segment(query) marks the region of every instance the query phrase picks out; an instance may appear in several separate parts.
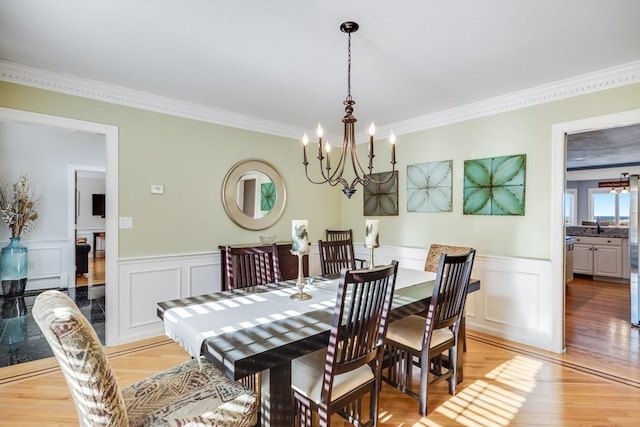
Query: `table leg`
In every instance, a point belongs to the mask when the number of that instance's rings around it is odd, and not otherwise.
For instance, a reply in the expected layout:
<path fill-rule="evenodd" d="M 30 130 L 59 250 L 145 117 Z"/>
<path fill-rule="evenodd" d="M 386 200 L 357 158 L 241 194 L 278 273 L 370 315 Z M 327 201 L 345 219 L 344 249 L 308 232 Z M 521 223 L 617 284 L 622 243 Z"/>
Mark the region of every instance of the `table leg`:
<path fill-rule="evenodd" d="M 284 427 L 293 426 L 293 399 L 291 389 L 291 362 L 287 362 L 262 373 L 261 378 L 261 419 L 263 427 Z"/>

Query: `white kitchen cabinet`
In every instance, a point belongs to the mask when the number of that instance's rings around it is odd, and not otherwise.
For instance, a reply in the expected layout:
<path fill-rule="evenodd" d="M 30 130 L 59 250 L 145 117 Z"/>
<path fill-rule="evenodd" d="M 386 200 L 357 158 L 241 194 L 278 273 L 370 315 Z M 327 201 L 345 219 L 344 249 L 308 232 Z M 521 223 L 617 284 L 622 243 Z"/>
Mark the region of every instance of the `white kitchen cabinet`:
<path fill-rule="evenodd" d="M 616 277 L 621 278 L 622 276 L 622 246 L 602 245 L 593 245 L 593 275 L 600 276 Z"/>
<path fill-rule="evenodd" d="M 623 278 L 623 259 L 622 238 L 590 237 L 577 236 L 574 245 L 574 273 L 608 277 Z"/>
<path fill-rule="evenodd" d="M 574 243 L 574 255 L 573 253 L 574 260 L 573 269 L 574 273 L 593 275 L 593 245 L 589 244 L 584 244 Z"/>

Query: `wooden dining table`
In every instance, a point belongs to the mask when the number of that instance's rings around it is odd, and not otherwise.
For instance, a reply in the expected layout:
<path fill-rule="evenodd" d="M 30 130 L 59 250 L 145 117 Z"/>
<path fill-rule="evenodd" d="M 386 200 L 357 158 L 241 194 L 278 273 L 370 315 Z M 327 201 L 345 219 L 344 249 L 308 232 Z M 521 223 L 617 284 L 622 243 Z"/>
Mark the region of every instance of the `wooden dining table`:
<path fill-rule="evenodd" d="M 315 277 L 313 284 L 303 290 L 313 297 L 307 301 L 289 299 L 297 291 L 294 280 L 279 283 L 197 296 L 157 303 L 157 314 L 164 322 L 167 335 L 177 341 L 195 358 L 202 356 L 225 372 L 230 379 L 237 380 L 259 373 L 261 380 L 261 426 L 284 427 L 293 425 L 293 403 L 291 389 L 291 361 L 304 355 L 327 347 L 329 338 L 339 279 Z M 390 321 L 425 312 L 429 305 L 434 285 L 435 273 L 399 268 L 390 316 Z M 472 279 L 469 285 L 468 293 L 480 290 L 480 280 Z M 458 377 L 460 382 L 463 375 L 462 356 L 458 357 Z"/>

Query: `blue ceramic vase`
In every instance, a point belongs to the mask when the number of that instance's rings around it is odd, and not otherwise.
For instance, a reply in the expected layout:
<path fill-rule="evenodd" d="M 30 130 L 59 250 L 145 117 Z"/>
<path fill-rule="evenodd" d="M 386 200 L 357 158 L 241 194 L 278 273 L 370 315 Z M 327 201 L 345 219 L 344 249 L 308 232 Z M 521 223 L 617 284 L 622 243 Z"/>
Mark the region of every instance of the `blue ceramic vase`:
<path fill-rule="evenodd" d="M 4 298 L 9 298 L 20 297 L 24 295 L 27 280 L 28 270 L 28 248 L 21 244 L 20 237 L 10 238 L 10 243 L 6 247 L 2 248 L 0 255 L 0 279 Z"/>

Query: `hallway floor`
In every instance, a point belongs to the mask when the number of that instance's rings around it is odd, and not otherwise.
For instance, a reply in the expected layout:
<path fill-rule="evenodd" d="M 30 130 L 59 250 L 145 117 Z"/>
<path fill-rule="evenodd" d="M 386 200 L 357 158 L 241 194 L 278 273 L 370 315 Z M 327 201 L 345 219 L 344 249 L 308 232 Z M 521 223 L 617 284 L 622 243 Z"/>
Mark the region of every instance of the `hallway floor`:
<path fill-rule="evenodd" d="M 8 366 L 53 356 L 53 353 L 32 316 L 32 308 L 36 297 L 39 292 L 28 293 L 22 298 L 0 298 L 0 367 Z M 76 303 L 85 317 L 89 319 L 102 343 L 105 344 L 105 311 L 104 258 L 89 259 L 89 272 L 85 275 L 77 277 L 77 287 L 64 290 Z"/>

